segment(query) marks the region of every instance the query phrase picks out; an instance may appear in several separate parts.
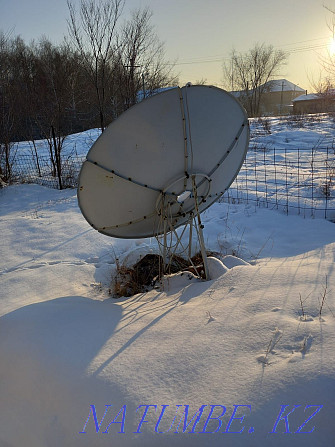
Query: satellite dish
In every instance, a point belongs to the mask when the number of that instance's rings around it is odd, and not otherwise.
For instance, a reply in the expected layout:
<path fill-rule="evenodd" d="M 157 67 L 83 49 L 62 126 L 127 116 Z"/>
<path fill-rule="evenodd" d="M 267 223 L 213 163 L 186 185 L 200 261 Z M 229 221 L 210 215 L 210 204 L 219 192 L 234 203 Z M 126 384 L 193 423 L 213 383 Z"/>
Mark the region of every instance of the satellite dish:
<path fill-rule="evenodd" d="M 246 113 L 237 100 L 229 93 L 216 87 L 187 85 L 170 89 L 146 99 L 129 109 L 107 127 L 89 151 L 80 173 L 78 191 L 79 206 L 86 220 L 98 231 L 109 236 L 121 238 L 138 238 L 156 236 L 167 231 L 165 220 L 169 222 L 169 231 L 187 223 L 192 216 L 198 215 L 221 197 L 236 177 L 245 158 L 249 140 L 249 128 Z"/>

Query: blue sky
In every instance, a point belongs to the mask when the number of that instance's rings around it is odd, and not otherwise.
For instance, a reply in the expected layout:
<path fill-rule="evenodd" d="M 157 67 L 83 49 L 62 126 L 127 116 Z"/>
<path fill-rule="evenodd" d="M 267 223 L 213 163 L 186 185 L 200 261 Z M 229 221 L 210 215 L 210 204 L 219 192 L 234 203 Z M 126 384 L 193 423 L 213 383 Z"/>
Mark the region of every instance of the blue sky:
<path fill-rule="evenodd" d="M 311 90 L 310 79 L 318 80 L 320 70 L 320 55 L 324 53 L 332 34 L 327 27 L 330 15 L 323 6 L 326 2 L 322 0 L 241 0 L 126 0 L 124 17 L 134 8 L 149 6 L 153 12 L 152 22 L 160 39 L 165 42 L 167 60 L 177 60 L 176 70 L 179 74 L 181 86 L 189 81 L 194 82 L 203 78 L 210 84 L 221 85 L 222 79 L 222 60 L 228 58 L 233 47 L 239 51 L 246 51 L 257 42 L 271 44 L 276 48 L 290 51 L 288 63 L 279 73 L 279 77 L 284 77 L 306 89 Z M 68 8 L 65 0 L 0 0 L 0 29 L 6 32 L 13 30 L 13 35 L 20 35 L 27 41 L 45 35 L 55 42 L 62 40 L 62 36 L 67 33 Z"/>

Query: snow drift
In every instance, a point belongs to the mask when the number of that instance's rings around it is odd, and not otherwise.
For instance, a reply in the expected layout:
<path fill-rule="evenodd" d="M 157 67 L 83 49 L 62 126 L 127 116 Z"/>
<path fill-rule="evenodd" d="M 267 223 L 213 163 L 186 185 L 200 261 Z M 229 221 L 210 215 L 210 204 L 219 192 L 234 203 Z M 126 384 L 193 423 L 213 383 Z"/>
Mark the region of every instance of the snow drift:
<path fill-rule="evenodd" d="M 160 292 L 155 290 L 126 299 L 112 299 L 107 294 L 116 259 L 130 259 L 132 253 L 155 244 L 152 240 L 117 240 L 103 236 L 89 228 L 78 210 L 75 191 L 54 191 L 34 185 L 11 186 L 0 192 L 1 267 L 0 310 L 0 447 L 107 446 L 205 445 L 250 446 L 333 446 L 335 405 L 334 256 L 334 224 L 323 220 L 286 216 L 274 211 L 242 205 L 216 204 L 203 214 L 206 243 L 209 249 L 220 249 L 227 266 L 216 279 L 206 282 L 181 281 L 178 285 Z"/>

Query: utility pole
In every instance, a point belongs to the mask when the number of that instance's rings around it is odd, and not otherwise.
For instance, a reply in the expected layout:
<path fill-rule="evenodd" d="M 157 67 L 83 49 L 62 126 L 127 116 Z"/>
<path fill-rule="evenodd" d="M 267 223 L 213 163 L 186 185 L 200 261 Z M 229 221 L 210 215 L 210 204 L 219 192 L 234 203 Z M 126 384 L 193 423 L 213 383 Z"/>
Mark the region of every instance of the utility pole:
<path fill-rule="evenodd" d="M 282 81 L 281 92 L 280 108 L 280 115 L 282 115 L 283 99 L 284 82 L 284 80 Z"/>

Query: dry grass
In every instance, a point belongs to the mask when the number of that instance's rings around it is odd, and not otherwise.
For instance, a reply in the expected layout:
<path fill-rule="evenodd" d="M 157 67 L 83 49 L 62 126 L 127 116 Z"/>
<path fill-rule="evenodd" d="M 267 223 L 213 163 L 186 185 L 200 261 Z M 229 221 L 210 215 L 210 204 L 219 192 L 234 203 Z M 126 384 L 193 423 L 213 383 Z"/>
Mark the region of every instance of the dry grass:
<path fill-rule="evenodd" d="M 116 259 L 116 273 L 113 279 L 110 290 L 110 295 L 117 298 L 122 297 L 129 297 L 139 293 L 144 293 L 155 287 L 156 282 L 160 280 L 164 274 L 172 274 L 184 271 L 188 271 L 203 279 L 205 275 L 201 252 L 194 255 L 190 260 L 184 258 L 177 255 L 174 255 L 167 265 L 163 265 L 163 257 L 157 254 L 147 254 L 131 267 L 122 265 Z M 207 252 L 207 256 L 214 256 L 218 254 L 213 252 Z"/>

